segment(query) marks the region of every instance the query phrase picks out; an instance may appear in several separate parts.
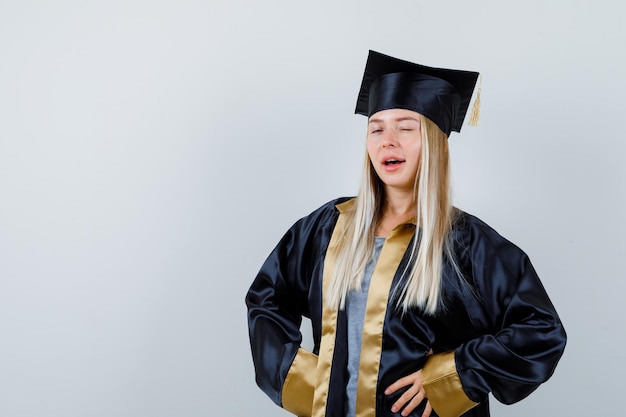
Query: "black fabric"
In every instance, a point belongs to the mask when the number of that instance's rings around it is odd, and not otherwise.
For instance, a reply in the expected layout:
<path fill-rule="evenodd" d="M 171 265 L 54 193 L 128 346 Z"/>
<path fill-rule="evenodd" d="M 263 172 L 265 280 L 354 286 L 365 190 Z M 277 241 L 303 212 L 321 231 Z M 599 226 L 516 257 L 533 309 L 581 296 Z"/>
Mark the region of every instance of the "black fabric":
<path fill-rule="evenodd" d="M 467 412 L 464 416 L 489 417 L 488 394 L 507 404 L 523 399 L 551 376 L 565 346 L 566 333 L 554 308 L 526 254 L 476 217 L 461 212 L 453 228 L 454 252 L 465 278 L 459 279 L 448 262 L 444 266 L 443 289 L 444 309 L 434 316 L 426 316 L 416 309 L 401 316 L 392 302 L 388 307 L 383 330 L 383 351 L 381 355 L 376 404 L 378 417 L 392 416 L 390 399 L 382 392 L 392 382 L 422 367 L 429 349 L 436 353 L 454 350 L 458 373 L 464 390 L 470 399 L 481 404 Z M 251 346 L 258 385 L 280 406 L 282 385 L 301 342 L 299 327 L 302 316 L 310 317 L 313 326 L 314 354 L 318 353 L 321 336 L 321 285 L 324 256 L 339 212 L 335 206 L 346 198 L 330 202 L 295 224 L 286 234 L 265 262 L 246 296 Z M 346 380 L 345 353 L 347 344 L 344 320 L 340 312 L 331 378 L 331 393 L 328 398 L 326 416 L 342 415 Z M 399 283 L 401 273 L 397 272 L 395 279 Z"/>
<path fill-rule="evenodd" d="M 452 131 L 460 132 L 473 92 L 479 74 L 477 72 L 437 68 L 417 64 L 391 57 L 374 51 L 370 51 L 368 57 L 362 83 L 357 100 L 355 112 L 369 117 L 378 111 L 396 108 L 411 110 L 426 116 L 431 120 L 448 136 Z"/>

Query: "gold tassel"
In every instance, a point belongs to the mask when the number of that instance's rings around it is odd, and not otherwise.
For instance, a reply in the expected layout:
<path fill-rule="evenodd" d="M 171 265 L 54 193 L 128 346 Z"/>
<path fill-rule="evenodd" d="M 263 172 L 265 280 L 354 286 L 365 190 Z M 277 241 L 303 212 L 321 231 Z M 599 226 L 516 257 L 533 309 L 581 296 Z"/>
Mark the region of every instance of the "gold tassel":
<path fill-rule="evenodd" d="M 481 92 L 482 86 L 482 75 L 479 75 L 479 86 L 477 91 L 476 96 L 472 109 L 470 117 L 469 122 L 468 122 L 470 126 L 478 126 L 479 121 L 480 117 Z"/>

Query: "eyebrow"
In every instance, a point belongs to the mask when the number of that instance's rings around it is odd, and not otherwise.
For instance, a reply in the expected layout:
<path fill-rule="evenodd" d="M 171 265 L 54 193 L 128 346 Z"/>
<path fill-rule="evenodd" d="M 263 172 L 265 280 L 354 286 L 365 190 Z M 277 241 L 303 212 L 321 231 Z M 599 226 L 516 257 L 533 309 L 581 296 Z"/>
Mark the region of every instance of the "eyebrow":
<path fill-rule="evenodd" d="M 392 119 L 392 121 L 399 122 L 405 121 L 408 120 L 414 121 L 419 123 L 419 120 L 413 117 L 407 116 L 405 117 L 399 117 L 401 118 Z M 370 119 L 368 123 L 383 123 L 384 121 L 385 120 L 379 119 Z"/>

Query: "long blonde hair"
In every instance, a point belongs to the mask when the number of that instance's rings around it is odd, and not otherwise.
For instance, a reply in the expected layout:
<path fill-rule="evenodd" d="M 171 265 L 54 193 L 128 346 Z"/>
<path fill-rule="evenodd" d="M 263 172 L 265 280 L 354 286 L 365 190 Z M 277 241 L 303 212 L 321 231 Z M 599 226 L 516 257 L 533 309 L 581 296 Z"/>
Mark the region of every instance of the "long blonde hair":
<path fill-rule="evenodd" d="M 448 258 L 456 270 L 456 264 L 452 251 L 449 237 L 455 213 L 451 199 L 449 159 L 447 137 L 434 123 L 420 114 L 422 142 L 419 168 L 415 183 L 415 192 L 417 200 L 416 220 L 420 238 L 415 238 L 411 247 L 409 261 L 403 273 L 406 278 L 404 286 L 398 289 L 397 306 L 405 312 L 410 308 L 418 307 L 428 314 L 436 314 L 441 303 L 441 279 L 444 259 Z M 327 297 L 329 305 L 344 309 L 348 291 L 361 288 L 364 271 L 373 249 L 375 229 L 381 217 L 385 195 L 384 185 L 375 172 L 368 154 L 366 153 L 361 184 L 353 210 L 344 214 L 348 216 L 345 229 L 337 232 L 342 233 L 342 244 L 338 252 L 334 273 Z"/>

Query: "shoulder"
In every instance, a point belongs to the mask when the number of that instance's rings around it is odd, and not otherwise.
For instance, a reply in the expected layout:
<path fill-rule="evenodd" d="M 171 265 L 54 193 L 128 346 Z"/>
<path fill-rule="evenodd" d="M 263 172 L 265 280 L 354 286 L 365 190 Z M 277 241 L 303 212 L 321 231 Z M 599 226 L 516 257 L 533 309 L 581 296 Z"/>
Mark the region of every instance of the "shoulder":
<path fill-rule="evenodd" d="M 341 197 L 334 199 L 327 202 L 299 220 L 299 222 L 309 222 L 313 221 L 316 222 L 325 220 L 330 219 L 335 219 L 339 214 L 345 207 L 349 206 L 354 199 L 354 197 Z"/>
<path fill-rule="evenodd" d="M 291 232 L 305 233 L 308 235 L 314 236 L 328 229 L 332 230 L 337 221 L 340 213 L 346 205 L 350 205 L 350 203 L 353 199 L 353 197 L 341 197 L 329 201 L 319 207 L 295 222 L 290 229 Z"/>
<path fill-rule="evenodd" d="M 336 212 L 342 208 L 350 205 L 354 201 L 354 197 L 340 197 L 329 201 L 324 204 L 312 212 L 310 215 L 314 215 L 319 213 L 330 212 Z"/>
<path fill-rule="evenodd" d="M 468 250 L 472 253 L 480 252 L 481 254 L 508 258 L 511 260 L 525 258 L 526 256 L 523 250 L 502 235 L 492 227 L 478 217 L 458 209 L 457 210 L 457 216 L 452 228 L 454 241 L 457 248 Z"/>
<path fill-rule="evenodd" d="M 484 221 L 478 217 L 474 215 L 457 208 L 455 207 L 456 215 L 453 227 L 457 229 L 472 229 L 481 230 L 489 232 L 495 232 L 495 230 Z"/>
<path fill-rule="evenodd" d="M 505 241 L 512 244 L 497 231 L 480 218 L 476 216 L 456 208 L 456 216 L 452 228 L 453 232 L 457 235 L 454 237 L 466 239 L 487 239 L 497 241 Z"/>

